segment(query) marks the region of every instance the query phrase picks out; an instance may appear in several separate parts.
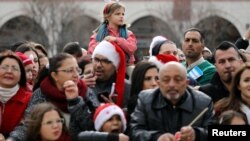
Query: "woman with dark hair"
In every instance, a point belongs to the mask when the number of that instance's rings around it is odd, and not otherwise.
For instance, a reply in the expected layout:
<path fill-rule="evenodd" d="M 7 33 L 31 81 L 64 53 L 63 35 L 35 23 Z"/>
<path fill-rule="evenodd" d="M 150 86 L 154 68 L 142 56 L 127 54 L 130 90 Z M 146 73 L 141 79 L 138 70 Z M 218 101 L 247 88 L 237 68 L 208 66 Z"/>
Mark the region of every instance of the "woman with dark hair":
<path fill-rule="evenodd" d="M 37 83 L 34 86 L 34 90 L 32 98 L 26 111 L 26 115 L 29 115 L 31 110 L 34 105 L 45 102 L 50 102 L 59 108 L 63 113 L 66 120 L 66 125 L 69 125 L 70 113 L 71 108 L 67 109 L 73 104 L 74 106 L 78 101 L 71 100 L 67 101 L 66 94 L 71 93 L 72 87 L 77 90 L 75 91 L 80 99 L 84 99 L 86 95 L 87 88 L 84 82 L 80 79 L 79 74 L 81 73 L 81 69 L 78 66 L 76 59 L 72 55 L 65 53 L 60 53 L 50 59 L 50 63 L 48 68 L 46 67 L 40 72 Z M 23 140 L 25 133 L 26 126 L 22 125 L 14 131 L 10 136 L 16 140 Z M 87 118 L 88 114 L 88 110 L 86 106 L 82 110 L 82 115 L 86 117 L 86 121 L 90 120 Z M 70 80 L 71 86 L 65 86 L 65 83 L 68 83 Z M 88 122 L 83 122 L 86 123 L 85 127 L 88 128 Z"/>
<path fill-rule="evenodd" d="M 131 83 L 130 98 L 128 105 L 128 113 L 129 115 L 133 112 L 137 102 L 138 94 L 143 90 L 155 88 L 159 85 L 157 84 L 158 76 L 158 71 L 159 71 L 157 67 L 154 63 L 141 61 L 143 62 L 141 62 L 137 63 L 132 73 Z"/>
<path fill-rule="evenodd" d="M 68 131 L 65 123 L 65 119 L 63 116 L 62 112 L 56 107 L 53 104 L 45 102 L 45 103 L 38 104 L 34 106 L 29 116 L 26 121 L 27 126 L 27 130 L 26 139 L 24 140 L 31 141 L 43 141 L 47 140 L 54 141 L 67 141 L 71 140 L 68 134 Z"/>
<path fill-rule="evenodd" d="M 172 55 L 176 57 L 177 59 L 178 57 L 178 49 L 175 43 L 170 40 L 166 39 L 167 40 L 160 41 L 154 44 L 156 45 L 152 46 L 152 52 L 150 53 L 153 53 L 149 55 L 151 56 L 157 56 L 159 54 L 163 54 Z"/>
<path fill-rule="evenodd" d="M 88 48 L 88 54 L 92 54 L 96 46 L 103 40 L 105 40 L 111 42 L 116 42 L 123 50 L 126 56 L 127 64 L 133 64 L 135 60 L 134 55 L 134 54 L 137 49 L 137 41 L 135 36 L 132 32 L 127 29 L 126 24 L 124 24 L 124 20 L 125 8 L 121 3 L 117 2 L 110 2 L 106 4 L 104 8 L 103 13 L 104 20 L 91 37 L 90 40 Z"/>
<path fill-rule="evenodd" d="M 215 105 L 216 115 L 218 116 L 223 112 L 227 110 L 232 110 L 243 113 L 245 114 L 248 120 L 248 123 L 250 123 L 250 93 L 249 89 L 250 85 L 250 65 L 249 63 L 245 63 L 236 73 L 233 80 L 231 91 L 229 97 L 221 99 L 221 100 L 215 103 Z"/>
<path fill-rule="evenodd" d="M 47 49 L 41 44 L 34 42 L 30 42 L 30 43 L 32 46 L 36 51 L 38 55 L 39 63 L 40 64 L 39 69 L 40 70 L 44 67 L 49 64 L 48 55 Z"/>
<path fill-rule="evenodd" d="M 0 121 L 1 119 L 0 126 L 0 133 L 1 133 L 6 137 L 8 137 L 10 132 L 14 130 L 17 125 L 19 124 L 22 119 L 24 115 L 25 110 L 27 107 L 31 97 L 31 92 L 29 92 L 26 88 L 26 75 L 25 70 L 23 64 L 19 58 L 12 52 L 10 52 L 0 56 L 0 114 Z"/>
<path fill-rule="evenodd" d="M 218 123 L 222 125 L 247 125 L 248 123 L 246 116 L 243 114 L 233 110 L 229 110 L 225 111 L 219 116 Z"/>

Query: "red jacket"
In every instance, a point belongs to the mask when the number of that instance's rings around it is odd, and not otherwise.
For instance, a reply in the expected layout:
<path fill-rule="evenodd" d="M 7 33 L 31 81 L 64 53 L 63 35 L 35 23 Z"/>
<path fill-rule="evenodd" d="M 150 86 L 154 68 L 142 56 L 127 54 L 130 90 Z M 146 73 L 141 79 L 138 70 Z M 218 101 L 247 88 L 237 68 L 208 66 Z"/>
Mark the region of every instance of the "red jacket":
<path fill-rule="evenodd" d="M 137 40 L 134 34 L 130 31 L 128 31 L 128 37 L 129 38 L 125 39 L 121 37 L 119 37 L 119 32 L 114 30 L 109 27 L 108 28 L 110 37 L 111 36 L 117 37 L 116 38 L 116 42 L 126 53 L 130 55 L 130 58 L 129 63 L 132 64 L 133 64 L 135 60 L 134 55 L 134 54 L 137 49 Z M 93 34 L 90 39 L 90 41 L 88 47 L 88 54 L 92 54 L 95 48 L 95 47 L 100 43 L 96 41 L 96 34 Z"/>
<path fill-rule="evenodd" d="M 23 117 L 24 115 L 25 110 L 28 104 L 31 97 L 32 93 L 27 91 L 25 88 L 20 87 L 16 94 L 6 103 L 4 104 L 0 102 L 1 113 L 0 114 L 1 118 L 0 129 L 0 133 L 7 134 L 14 130 L 14 129 L 19 123 Z"/>

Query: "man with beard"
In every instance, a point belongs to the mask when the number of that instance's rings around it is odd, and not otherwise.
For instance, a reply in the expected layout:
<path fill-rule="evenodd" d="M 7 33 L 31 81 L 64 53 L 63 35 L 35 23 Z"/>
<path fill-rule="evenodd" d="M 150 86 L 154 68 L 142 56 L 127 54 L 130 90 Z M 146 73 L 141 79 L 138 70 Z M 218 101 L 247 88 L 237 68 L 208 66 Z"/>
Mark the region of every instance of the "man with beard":
<path fill-rule="evenodd" d="M 230 86 L 234 75 L 238 67 L 239 69 L 242 64 L 242 59 L 238 50 L 234 44 L 230 42 L 226 41 L 224 41 L 217 47 L 214 53 L 215 67 L 216 65 L 217 70 L 210 83 L 202 86 L 198 89 L 211 97 L 214 103 L 215 102 L 219 100 L 224 97 L 228 97 L 229 95 Z"/>
<path fill-rule="evenodd" d="M 109 96 L 113 96 L 113 99 L 115 103 L 119 106 L 124 108 L 127 104 L 127 100 L 129 96 L 130 87 L 129 83 L 125 79 L 126 64 L 126 60 L 125 55 L 122 49 L 115 43 L 111 43 L 107 41 L 101 41 L 96 47 L 92 55 L 92 60 L 94 71 L 93 77 L 96 77 L 96 82 L 94 86 L 90 88 L 92 95 L 88 95 L 92 102 L 97 98 L 97 103 L 94 103 L 94 106 L 98 106 L 100 102 L 107 102 L 107 99 L 112 98 Z"/>
<path fill-rule="evenodd" d="M 204 44 L 204 38 L 205 38 L 203 34 L 200 30 L 195 28 L 190 28 L 192 29 L 188 29 L 184 34 L 184 40 L 182 44 L 182 48 L 186 58 L 186 63 L 184 63 L 186 67 L 188 72 L 188 76 L 194 79 L 201 85 L 203 85 L 209 83 L 216 70 L 215 69 L 214 65 L 213 65 L 203 58 L 203 57 L 202 53 L 205 45 Z"/>
<path fill-rule="evenodd" d="M 134 141 L 160 141 L 175 140 L 175 134 L 183 141 L 207 141 L 207 133 L 205 128 L 211 120 L 213 116 L 213 104 L 211 98 L 201 92 L 188 87 L 188 82 L 187 75 L 185 67 L 181 64 L 177 62 L 169 62 L 162 67 L 159 72 L 159 88 L 142 91 L 139 96 L 135 110 L 132 114 L 130 124 L 130 137 Z M 191 121 L 201 113 L 205 108 L 209 108 L 194 124 L 190 125 Z"/>

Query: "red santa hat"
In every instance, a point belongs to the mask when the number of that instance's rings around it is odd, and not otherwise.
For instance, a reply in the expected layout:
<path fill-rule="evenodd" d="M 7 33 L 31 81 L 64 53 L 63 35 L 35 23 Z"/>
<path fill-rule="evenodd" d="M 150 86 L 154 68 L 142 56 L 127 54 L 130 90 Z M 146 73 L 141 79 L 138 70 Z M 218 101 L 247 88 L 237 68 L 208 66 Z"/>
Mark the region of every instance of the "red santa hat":
<path fill-rule="evenodd" d="M 123 103 L 124 87 L 124 83 L 126 67 L 126 60 L 124 52 L 117 44 L 113 42 L 111 43 L 107 41 L 104 40 L 98 44 L 94 50 L 92 56 L 92 58 L 94 58 L 96 54 L 102 55 L 112 62 L 116 68 L 117 72 L 115 73 L 117 74 L 116 77 L 115 91 L 117 95 L 118 95 L 116 104 L 120 106 L 121 107 Z"/>
<path fill-rule="evenodd" d="M 33 64 L 33 60 L 29 58 L 29 57 L 24 54 L 20 52 L 15 52 L 15 53 L 21 60 L 25 67 L 26 66 L 30 64 Z"/>
<path fill-rule="evenodd" d="M 122 110 L 120 107 L 114 104 L 110 103 L 105 103 L 107 104 L 101 104 L 96 110 L 94 114 L 94 125 L 96 130 L 99 131 L 100 131 L 104 123 L 109 120 L 112 116 L 117 115 L 119 115 L 121 119 L 123 126 L 123 133 L 126 129 L 126 124 L 127 124 L 124 112 Z"/>
<path fill-rule="evenodd" d="M 155 63 L 158 68 L 160 68 L 165 64 L 171 61 L 179 62 L 178 61 L 178 60 L 175 56 L 168 54 L 169 55 L 165 54 L 159 54 L 156 56 L 151 56 L 148 61 L 151 62 Z"/>
<path fill-rule="evenodd" d="M 159 42 L 167 40 L 167 38 L 163 36 L 156 36 L 152 39 L 149 50 L 149 55 L 152 56 L 152 51 L 155 45 Z"/>

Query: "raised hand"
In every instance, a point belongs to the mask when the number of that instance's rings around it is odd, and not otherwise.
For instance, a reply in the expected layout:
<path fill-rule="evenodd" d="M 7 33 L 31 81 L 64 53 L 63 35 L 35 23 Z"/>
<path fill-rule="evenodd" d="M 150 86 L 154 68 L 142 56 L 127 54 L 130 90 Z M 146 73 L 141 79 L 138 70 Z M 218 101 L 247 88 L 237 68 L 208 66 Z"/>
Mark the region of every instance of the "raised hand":
<path fill-rule="evenodd" d="M 79 94 L 78 93 L 78 89 L 77 84 L 72 81 L 73 80 L 67 80 L 69 81 L 65 81 L 63 85 L 64 90 L 66 97 L 68 100 L 76 98 Z"/>

